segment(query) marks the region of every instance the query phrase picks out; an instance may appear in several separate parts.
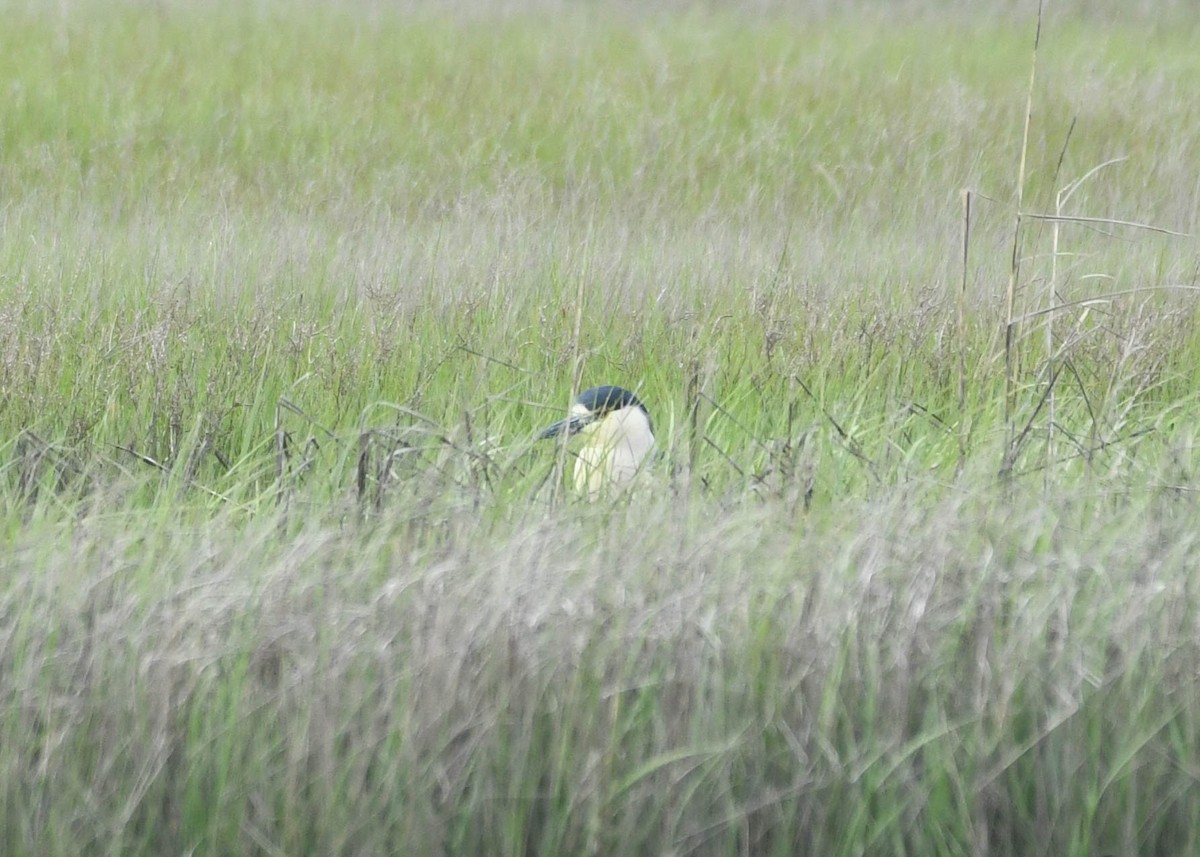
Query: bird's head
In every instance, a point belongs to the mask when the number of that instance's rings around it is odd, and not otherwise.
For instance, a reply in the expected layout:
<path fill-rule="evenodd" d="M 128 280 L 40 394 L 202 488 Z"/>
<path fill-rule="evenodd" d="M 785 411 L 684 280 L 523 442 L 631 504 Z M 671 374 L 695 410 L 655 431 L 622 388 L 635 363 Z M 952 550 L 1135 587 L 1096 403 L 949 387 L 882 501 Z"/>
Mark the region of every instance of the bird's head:
<path fill-rule="evenodd" d="M 637 408 L 646 416 L 647 425 L 651 425 L 649 415 L 644 405 L 632 392 L 617 386 L 605 385 L 590 388 L 582 392 L 572 404 L 568 416 L 539 432 L 539 439 L 553 438 L 563 434 L 569 436 L 582 432 L 586 433 L 595 428 L 605 417 L 628 408 Z"/>

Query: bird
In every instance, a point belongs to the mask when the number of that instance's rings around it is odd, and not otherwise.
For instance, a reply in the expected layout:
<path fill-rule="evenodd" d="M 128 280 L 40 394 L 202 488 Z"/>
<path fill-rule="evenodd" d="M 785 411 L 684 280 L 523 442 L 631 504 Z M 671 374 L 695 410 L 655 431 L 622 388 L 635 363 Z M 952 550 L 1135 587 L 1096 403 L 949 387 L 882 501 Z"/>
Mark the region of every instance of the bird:
<path fill-rule="evenodd" d="M 588 441 L 577 454 L 574 470 L 574 489 L 590 500 L 595 500 L 624 488 L 637 474 L 645 458 L 655 446 L 652 421 L 647 409 L 634 393 L 617 386 L 605 385 L 590 388 L 580 393 L 571 406 L 567 417 L 543 429 L 538 435 L 541 440 L 582 433 Z"/>

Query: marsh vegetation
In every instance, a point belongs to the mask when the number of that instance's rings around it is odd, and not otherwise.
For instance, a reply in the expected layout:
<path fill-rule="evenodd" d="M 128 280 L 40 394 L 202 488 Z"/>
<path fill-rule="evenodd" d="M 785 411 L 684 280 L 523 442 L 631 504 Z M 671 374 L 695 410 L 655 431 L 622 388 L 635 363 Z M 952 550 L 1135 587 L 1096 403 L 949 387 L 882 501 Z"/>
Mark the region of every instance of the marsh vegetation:
<path fill-rule="evenodd" d="M 1191 855 L 1200 851 L 1200 628 L 1197 425 L 1200 33 L 1184 6 L 1051 5 L 1030 84 L 1035 8 L 998 11 L 961 3 L 698 7 L 564 4 L 139 3 L 53 5 L 5 3 L 0 39 L 0 707 L 0 850 L 5 854 Z M 607 382 L 634 389 L 651 410 L 661 452 L 640 489 L 617 504 L 573 501 L 556 451 L 533 440 L 582 387 Z"/>

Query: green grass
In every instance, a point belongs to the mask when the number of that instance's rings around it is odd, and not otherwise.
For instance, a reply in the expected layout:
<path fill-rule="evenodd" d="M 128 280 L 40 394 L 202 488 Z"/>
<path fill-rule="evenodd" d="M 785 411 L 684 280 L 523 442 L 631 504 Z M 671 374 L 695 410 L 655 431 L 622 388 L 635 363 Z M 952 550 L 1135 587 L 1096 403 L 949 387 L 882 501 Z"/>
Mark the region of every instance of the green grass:
<path fill-rule="evenodd" d="M 1197 558 L 1196 240 L 1107 223 L 1062 225 L 1024 221 L 1016 313 L 1058 308 L 1016 326 L 1013 409 L 1005 411 L 1004 311 L 1033 24 L 1029 14 L 932 3 L 838 12 L 731 7 L 466 8 L 268 1 L 256 4 L 4 4 L 0 44 L 0 850 L 5 854 L 1196 854 Z M 1051 4 L 1038 57 L 1024 209 L 1051 213 L 1058 190 L 1116 157 L 1072 195 L 1063 212 L 1196 233 L 1200 216 L 1197 28 L 1184 10 Z M 565 409 L 577 381 L 635 387 L 651 409 L 662 454 L 626 500 L 591 506 L 569 499 L 553 446 L 532 439 Z M 975 192 L 963 325 L 959 326 L 963 188 Z"/>

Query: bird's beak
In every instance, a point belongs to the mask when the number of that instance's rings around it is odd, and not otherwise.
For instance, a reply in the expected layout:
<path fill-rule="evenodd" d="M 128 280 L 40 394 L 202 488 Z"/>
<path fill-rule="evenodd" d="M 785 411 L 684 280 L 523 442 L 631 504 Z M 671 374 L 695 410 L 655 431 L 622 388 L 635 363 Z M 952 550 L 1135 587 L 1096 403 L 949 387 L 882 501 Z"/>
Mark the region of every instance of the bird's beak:
<path fill-rule="evenodd" d="M 567 418 L 559 421 L 549 426 L 541 431 L 538 436 L 539 439 L 547 439 L 556 437 L 564 433 L 568 436 L 570 436 L 580 431 L 587 425 L 589 421 L 584 415 L 574 414 Z"/>

